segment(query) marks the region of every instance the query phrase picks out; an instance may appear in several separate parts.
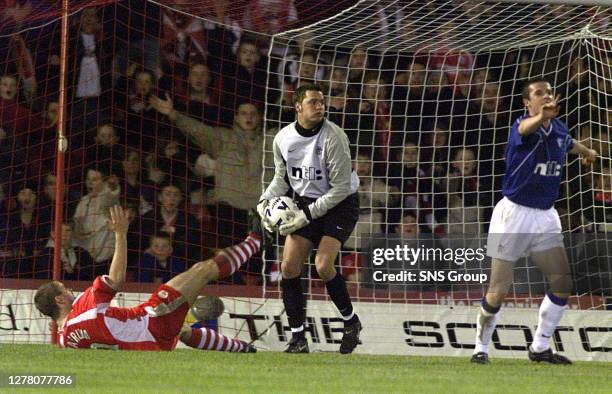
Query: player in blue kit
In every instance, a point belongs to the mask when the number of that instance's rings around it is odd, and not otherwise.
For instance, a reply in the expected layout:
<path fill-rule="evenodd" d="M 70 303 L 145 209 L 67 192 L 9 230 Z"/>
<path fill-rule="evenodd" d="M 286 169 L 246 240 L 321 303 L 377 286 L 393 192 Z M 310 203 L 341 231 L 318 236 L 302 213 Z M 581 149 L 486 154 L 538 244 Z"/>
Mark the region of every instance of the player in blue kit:
<path fill-rule="evenodd" d="M 528 254 L 542 271 L 549 285 L 549 290 L 540 307 L 538 325 L 533 343 L 529 346 L 528 355 L 529 359 L 536 362 L 547 362 L 553 364 L 571 364 L 570 359 L 551 351 L 549 340 L 561 318 L 572 290 L 572 282 L 568 260 L 564 249 L 559 216 L 553 205 L 558 196 L 566 152 L 583 156 L 583 164 L 592 164 L 598 155 L 596 151 L 584 146 L 570 136 L 567 126 L 557 118 L 559 96 L 554 97 L 551 85 L 546 80 L 534 80 L 527 83 L 522 93 L 523 101 L 528 113 L 518 118 L 513 124 L 510 132 L 506 156 L 506 171 L 503 183 L 503 198 L 497 203 L 492 214 L 487 243 L 487 253 L 492 259 L 490 283 L 478 313 L 476 343 L 471 362 L 483 364 L 488 363 L 489 344 L 498 319 L 501 305 L 513 281 L 513 263 Z"/>

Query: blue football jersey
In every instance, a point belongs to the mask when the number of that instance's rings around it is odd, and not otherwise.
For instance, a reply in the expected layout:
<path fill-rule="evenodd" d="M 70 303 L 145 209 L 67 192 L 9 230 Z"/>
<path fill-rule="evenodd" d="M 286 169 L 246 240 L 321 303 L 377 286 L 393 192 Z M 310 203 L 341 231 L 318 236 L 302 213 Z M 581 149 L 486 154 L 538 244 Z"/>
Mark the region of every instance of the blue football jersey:
<path fill-rule="evenodd" d="M 551 120 L 549 127 L 546 130 L 542 124 L 537 131 L 527 136 L 522 137 L 518 131 L 519 123 L 529 115 L 525 115 L 518 118 L 513 124 L 510 132 L 506 154 L 506 170 L 503 185 L 503 195 L 515 203 L 532 208 L 547 209 L 551 208 L 558 197 L 562 173 L 565 162 L 566 153 L 573 148 L 573 140 L 569 133 L 567 126 L 561 121 L 555 118 Z"/>

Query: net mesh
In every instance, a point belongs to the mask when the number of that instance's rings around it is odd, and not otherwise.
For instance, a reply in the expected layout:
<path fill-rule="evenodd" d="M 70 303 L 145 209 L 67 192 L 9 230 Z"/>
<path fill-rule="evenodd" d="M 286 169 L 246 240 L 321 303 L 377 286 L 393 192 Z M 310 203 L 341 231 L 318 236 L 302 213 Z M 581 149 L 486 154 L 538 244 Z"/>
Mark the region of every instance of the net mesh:
<path fill-rule="evenodd" d="M 63 243 L 72 247 L 61 254 L 61 280 L 76 280 L 74 288 L 81 291 L 94 276 L 107 272 L 113 245 L 112 235 L 105 226 L 107 206 L 119 202 L 134 213 L 129 235 L 129 275 L 133 302 L 143 301 L 156 285 L 138 283 L 162 281 L 245 237 L 248 210 L 256 206 L 263 178 L 269 181 L 273 166 L 270 143 L 277 130 L 295 119 L 290 99 L 296 86 L 308 80 L 325 86 L 329 119 L 342 126 L 349 137 L 356 170 L 362 178 L 360 222 L 342 252 L 339 266 L 355 302 L 408 305 L 478 303 L 485 287 L 444 283 L 433 287 L 410 285 L 376 287 L 363 257 L 361 235 L 422 232 L 444 237 L 454 234 L 485 234 L 493 205 L 499 198 L 505 146 L 510 123 L 523 112 L 520 91 L 526 78 L 547 77 L 562 97 L 562 117 L 576 138 L 599 150 L 602 157 L 591 170 L 570 156 L 557 206 L 566 232 L 604 234 L 610 224 L 610 97 L 612 93 L 610 8 L 532 4 L 419 1 L 252 1 L 156 2 L 70 1 L 67 66 L 66 132 L 69 143 L 65 166 Z M 46 321 L 31 309 L 31 293 L 15 289 L 36 287 L 39 283 L 22 280 L 50 278 L 53 250 L 50 246 L 54 197 L 57 114 L 59 90 L 60 37 L 59 7 L 49 2 L 8 2 L 0 8 L 0 90 L 1 274 L 4 286 L 0 327 L 39 327 L 28 331 L 20 328 L 9 340 L 44 341 Z M 265 309 L 266 301 L 279 299 L 278 248 L 252 260 L 235 276 L 208 288 L 245 315 L 266 311 L 265 332 L 285 332 L 281 309 Z M 610 262 L 577 258 L 574 307 L 601 309 L 610 293 Z M 517 264 L 513 300 L 529 304 L 540 298 L 545 289 L 543 278 L 524 260 Z M 310 310 L 324 310 L 325 289 L 311 263 L 305 277 Z M 246 336 L 251 327 L 244 320 L 229 318 L 230 306 L 221 327 Z M 607 243 L 589 238 L 573 247 L 578 255 L 585 245 L 607 251 Z M 486 273 L 486 266 L 465 266 L 466 272 Z M 372 339 L 383 349 L 390 342 L 379 336 Z M 384 309 L 372 312 L 373 318 L 384 318 Z M 171 245 L 171 258 L 160 264 Z"/>
<path fill-rule="evenodd" d="M 525 113 L 521 93 L 525 82 L 536 77 L 548 80 L 561 97 L 560 119 L 567 123 L 574 138 L 601 153 L 594 167 L 581 165 L 578 156 L 569 156 L 558 201 L 554 204 L 560 214 L 576 292 L 569 302 L 576 309 L 603 309 L 608 305 L 612 280 L 607 237 L 610 218 L 610 149 L 609 140 L 612 49 L 609 8 L 560 5 L 457 2 L 408 2 L 384 1 L 362 1 L 334 17 L 274 36 L 269 63 L 269 100 L 266 107 L 267 143 L 273 139 L 277 130 L 295 120 L 291 99 L 294 89 L 302 83 L 315 82 L 322 86 L 327 100 L 328 118 L 343 127 L 349 139 L 355 169 L 360 177 L 360 215 L 358 225 L 341 253 L 339 266 L 348 283 L 354 300 L 379 303 L 405 302 L 405 314 L 411 314 L 409 304 L 479 305 L 488 284 L 452 280 L 394 284 L 378 284 L 373 274 L 380 269 L 365 257 L 372 252 L 371 233 L 384 237 L 418 237 L 421 241 L 435 238 L 448 246 L 453 239 L 463 245 L 484 245 L 494 203 L 500 200 L 508 135 L 512 122 Z M 505 305 L 535 306 L 547 290 L 546 282 L 533 260 L 521 258 L 514 266 L 514 281 Z M 480 275 L 489 273 L 490 263 L 428 263 L 412 266 L 407 262 L 386 265 L 385 273 L 412 272 L 417 275 L 424 269 Z M 313 300 L 326 292 L 312 261 L 307 272 L 309 293 Z M 377 322 L 385 321 L 387 315 L 381 310 L 373 313 Z M 459 318 L 471 319 L 458 310 L 453 312 Z M 382 329 L 375 341 L 385 342 Z"/>

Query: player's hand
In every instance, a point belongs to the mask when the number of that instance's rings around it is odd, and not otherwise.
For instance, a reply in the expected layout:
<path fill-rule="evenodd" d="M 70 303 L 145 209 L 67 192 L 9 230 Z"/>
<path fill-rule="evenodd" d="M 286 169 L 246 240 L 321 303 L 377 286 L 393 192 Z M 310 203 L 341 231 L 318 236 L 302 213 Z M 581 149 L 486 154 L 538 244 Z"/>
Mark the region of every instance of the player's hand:
<path fill-rule="evenodd" d="M 258 204 L 256 208 L 259 215 L 263 220 L 265 217 L 265 210 L 267 209 L 269 202 L 269 200 L 265 199 L 261 199 Z"/>
<path fill-rule="evenodd" d="M 257 211 L 261 219 L 262 224 L 265 230 L 271 233 L 275 233 L 275 230 L 267 218 L 265 214 L 265 212 L 268 206 L 269 202 L 269 200 L 265 199 L 261 199 L 257 206 Z"/>
<path fill-rule="evenodd" d="M 557 95 L 554 100 L 549 103 L 543 105 L 541 109 L 542 117 L 543 120 L 548 120 L 556 117 L 559 113 L 560 108 L 558 104 L 559 101 L 561 96 Z"/>
<path fill-rule="evenodd" d="M 109 227 L 117 234 L 122 235 L 126 235 L 129 225 L 129 217 L 128 212 L 118 205 L 116 205 L 110 208 L 110 220 L 108 220 Z"/>
<path fill-rule="evenodd" d="M 149 102 L 152 107 L 157 111 L 162 114 L 168 116 L 172 120 L 176 120 L 176 113 L 173 106 L 173 102 L 169 95 L 166 92 L 165 96 L 167 100 L 163 100 L 158 97 L 154 95 L 150 97 Z"/>
<path fill-rule="evenodd" d="M 310 223 L 304 210 L 299 210 L 296 214 L 293 219 L 289 222 L 283 225 L 279 229 L 279 231 L 282 236 L 285 236 L 294 232 L 302 228 Z"/>
<path fill-rule="evenodd" d="M 588 149 L 588 151 L 583 155 L 582 160 L 582 164 L 585 165 L 589 165 L 593 164 L 598 156 L 598 152 L 596 150 L 592 149 Z"/>

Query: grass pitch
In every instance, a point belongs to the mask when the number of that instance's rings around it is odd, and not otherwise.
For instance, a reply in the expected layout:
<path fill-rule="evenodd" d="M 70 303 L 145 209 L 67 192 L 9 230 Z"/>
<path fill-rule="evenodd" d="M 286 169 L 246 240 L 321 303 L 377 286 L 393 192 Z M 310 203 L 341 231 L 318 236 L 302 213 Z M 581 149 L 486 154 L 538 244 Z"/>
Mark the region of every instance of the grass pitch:
<path fill-rule="evenodd" d="M 304 355 L 290 355 L 273 352 L 260 352 L 256 354 L 236 354 L 187 350 L 178 350 L 171 352 L 130 352 L 60 349 L 50 345 L 0 345 L 0 373 L 31 374 L 72 374 L 76 376 L 76 388 L 52 389 L 47 388 L 17 389 L 12 392 L 111 392 L 124 393 L 147 392 L 318 392 L 419 392 L 468 392 L 547 393 L 572 392 L 589 393 L 610 392 L 610 363 L 580 362 L 570 366 L 557 366 L 533 364 L 526 360 L 494 359 L 489 366 L 473 365 L 465 358 L 350 355 L 319 353 Z M 3 386 L 0 392 L 7 392 Z"/>

